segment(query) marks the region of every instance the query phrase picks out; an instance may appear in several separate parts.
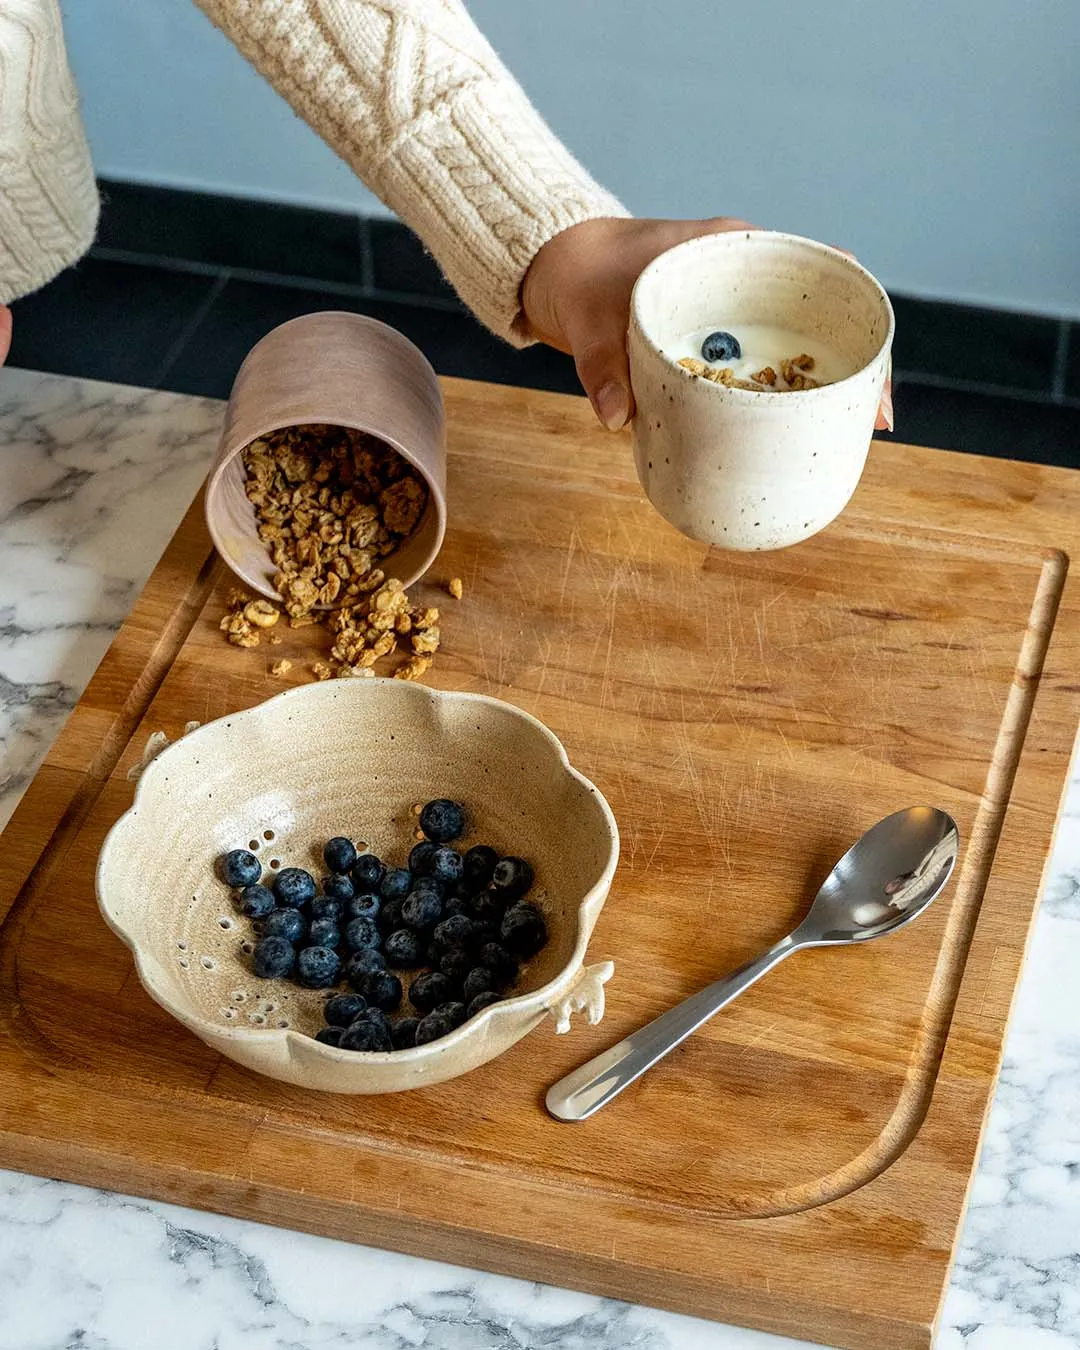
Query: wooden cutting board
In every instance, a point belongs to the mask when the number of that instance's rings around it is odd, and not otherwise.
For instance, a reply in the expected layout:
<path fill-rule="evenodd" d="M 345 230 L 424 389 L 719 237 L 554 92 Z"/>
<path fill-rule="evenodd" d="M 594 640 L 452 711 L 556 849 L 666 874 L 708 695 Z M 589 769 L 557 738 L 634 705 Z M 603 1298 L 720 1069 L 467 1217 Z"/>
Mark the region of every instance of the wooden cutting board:
<path fill-rule="evenodd" d="M 583 400 L 449 380 L 451 528 L 431 585 L 460 574 L 466 598 L 443 602 L 445 643 L 432 682 L 502 696 L 544 719 L 609 798 L 623 833 L 623 858 L 590 952 L 616 960 L 605 1022 L 558 1038 L 544 1026 L 486 1068 L 436 1089 L 384 1098 L 315 1097 L 244 1072 L 204 1046 L 150 1002 L 95 908 L 92 871 L 104 833 L 132 799 L 127 774 L 154 730 L 171 736 L 280 691 L 269 660 L 290 654 L 304 679 L 314 629 L 288 633 L 288 646 L 245 652 L 226 646 L 217 630 L 226 578 L 193 506 L 2 838 L 0 858 L 0 1164 L 867 1350 L 905 1350 L 930 1344 L 1080 713 L 1078 594 L 1066 570 L 1080 527 L 1080 479 L 1064 471 L 877 443 L 853 507 L 826 533 L 784 553 L 714 554 L 672 532 L 640 495 L 625 439 L 599 433 Z M 879 815 L 925 801 L 955 815 L 966 844 L 955 882 L 917 925 L 877 944 L 802 954 L 784 964 L 592 1121 L 557 1125 L 541 1108 L 549 1082 L 784 933 L 800 916 L 834 858 Z"/>

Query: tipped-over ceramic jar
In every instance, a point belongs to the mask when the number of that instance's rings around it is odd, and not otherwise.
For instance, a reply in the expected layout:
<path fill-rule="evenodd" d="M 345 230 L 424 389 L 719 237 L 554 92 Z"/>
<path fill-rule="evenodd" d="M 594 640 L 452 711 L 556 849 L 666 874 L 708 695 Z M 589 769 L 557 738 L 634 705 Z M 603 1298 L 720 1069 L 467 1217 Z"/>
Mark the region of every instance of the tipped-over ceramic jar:
<path fill-rule="evenodd" d="M 246 494 L 243 451 L 259 438 L 281 429 L 317 423 L 365 432 L 402 457 L 423 480 L 428 491 L 424 510 L 414 529 L 378 566 L 408 586 L 424 574 L 442 547 L 446 518 L 445 414 L 437 375 L 419 349 L 400 333 L 375 319 L 353 313 L 328 311 L 304 315 L 275 328 L 253 347 L 239 370 L 229 398 L 221 440 L 207 488 L 205 512 L 210 534 L 223 560 L 246 585 L 270 601 L 279 598 L 273 579 L 278 571 L 259 532 L 254 509 Z"/>

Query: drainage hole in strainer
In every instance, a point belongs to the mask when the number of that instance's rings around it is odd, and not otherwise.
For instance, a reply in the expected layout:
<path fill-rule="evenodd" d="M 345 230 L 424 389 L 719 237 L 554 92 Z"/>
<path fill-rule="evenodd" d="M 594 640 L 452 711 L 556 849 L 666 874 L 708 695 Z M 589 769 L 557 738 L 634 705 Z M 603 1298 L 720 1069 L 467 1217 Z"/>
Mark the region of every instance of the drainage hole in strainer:
<path fill-rule="evenodd" d="M 259 840 L 255 839 L 251 839 L 249 842 L 249 849 L 254 852 L 258 851 L 261 846 Z"/>
<path fill-rule="evenodd" d="M 264 1014 L 256 1012 L 249 1014 L 248 1020 L 255 1025 L 261 1025 L 265 1023 L 266 1019 Z"/>
<path fill-rule="evenodd" d="M 222 1013 L 225 1019 L 232 1020 L 238 1015 L 234 1008 L 228 1007 L 222 1010 Z"/>
<path fill-rule="evenodd" d="M 275 837 L 274 831 L 268 829 L 263 832 L 263 838 L 268 842 L 272 841 Z"/>
<path fill-rule="evenodd" d="M 220 916 L 218 922 L 220 928 L 224 930 L 230 930 L 235 926 L 232 918 L 225 916 Z"/>
<path fill-rule="evenodd" d="M 250 954 L 253 952 L 254 946 L 250 940 L 244 940 L 240 945 L 241 952 L 245 954 Z"/>
<path fill-rule="evenodd" d="M 282 1029 L 286 1029 L 289 1027 L 289 1023 L 286 1019 L 282 1019 L 277 1022 L 278 1028 Z"/>
<path fill-rule="evenodd" d="M 246 991 L 239 989 L 232 992 L 231 997 L 235 1003 L 242 1003 L 246 1001 L 248 997 L 248 995 Z"/>
<path fill-rule="evenodd" d="M 184 958 L 180 958 L 179 963 L 180 967 L 184 969 L 188 969 L 189 965 L 189 961 Z"/>
<path fill-rule="evenodd" d="M 271 869 L 276 869 L 280 867 L 280 859 L 274 858 L 270 860 L 269 865 Z"/>
<path fill-rule="evenodd" d="M 272 1013 L 277 1011 L 277 1004 L 270 1001 L 265 1001 L 261 1004 L 260 1011 L 267 1013 Z"/>
<path fill-rule="evenodd" d="M 216 963 L 210 956 L 205 956 L 201 958 L 200 965 L 206 970 L 210 971 L 216 969 Z"/>
<path fill-rule="evenodd" d="M 177 946 L 180 951 L 186 951 L 188 948 L 188 944 L 183 940 L 177 942 Z"/>
<path fill-rule="evenodd" d="M 367 852 L 369 846 L 366 841 L 358 841 L 355 846 L 358 853 L 363 853 Z"/>

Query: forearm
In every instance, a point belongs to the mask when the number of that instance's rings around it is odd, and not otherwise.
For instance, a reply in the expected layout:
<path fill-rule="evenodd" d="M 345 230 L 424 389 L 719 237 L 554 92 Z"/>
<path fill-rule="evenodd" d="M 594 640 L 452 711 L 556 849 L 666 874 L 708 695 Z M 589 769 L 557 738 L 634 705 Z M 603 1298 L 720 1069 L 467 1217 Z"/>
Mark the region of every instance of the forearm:
<path fill-rule="evenodd" d="M 387 204 L 418 233 L 469 307 L 493 330 L 520 344 L 527 336 L 520 314 L 520 286 L 531 261 L 547 241 L 571 225 L 597 217 L 627 215 L 617 201 L 594 182 L 546 126 L 457 0 L 195 0 L 298 112 Z"/>

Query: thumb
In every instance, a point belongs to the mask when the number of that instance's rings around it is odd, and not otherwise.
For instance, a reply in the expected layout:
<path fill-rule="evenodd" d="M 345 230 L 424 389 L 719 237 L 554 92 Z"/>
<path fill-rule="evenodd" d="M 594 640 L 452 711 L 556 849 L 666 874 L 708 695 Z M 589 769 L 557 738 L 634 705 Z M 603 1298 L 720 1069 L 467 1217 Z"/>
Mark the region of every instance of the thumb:
<path fill-rule="evenodd" d="M 617 431 L 625 425 L 633 413 L 633 400 L 630 382 L 625 323 L 607 319 L 597 322 L 583 324 L 579 332 L 571 330 L 567 335 L 579 379 L 601 423 L 610 430 Z"/>
<path fill-rule="evenodd" d="M 0 305 L 0 366 L 4 363 L 10 347 L 12 332 L 12 319 L 11 312 L 5 305 Z"/>

